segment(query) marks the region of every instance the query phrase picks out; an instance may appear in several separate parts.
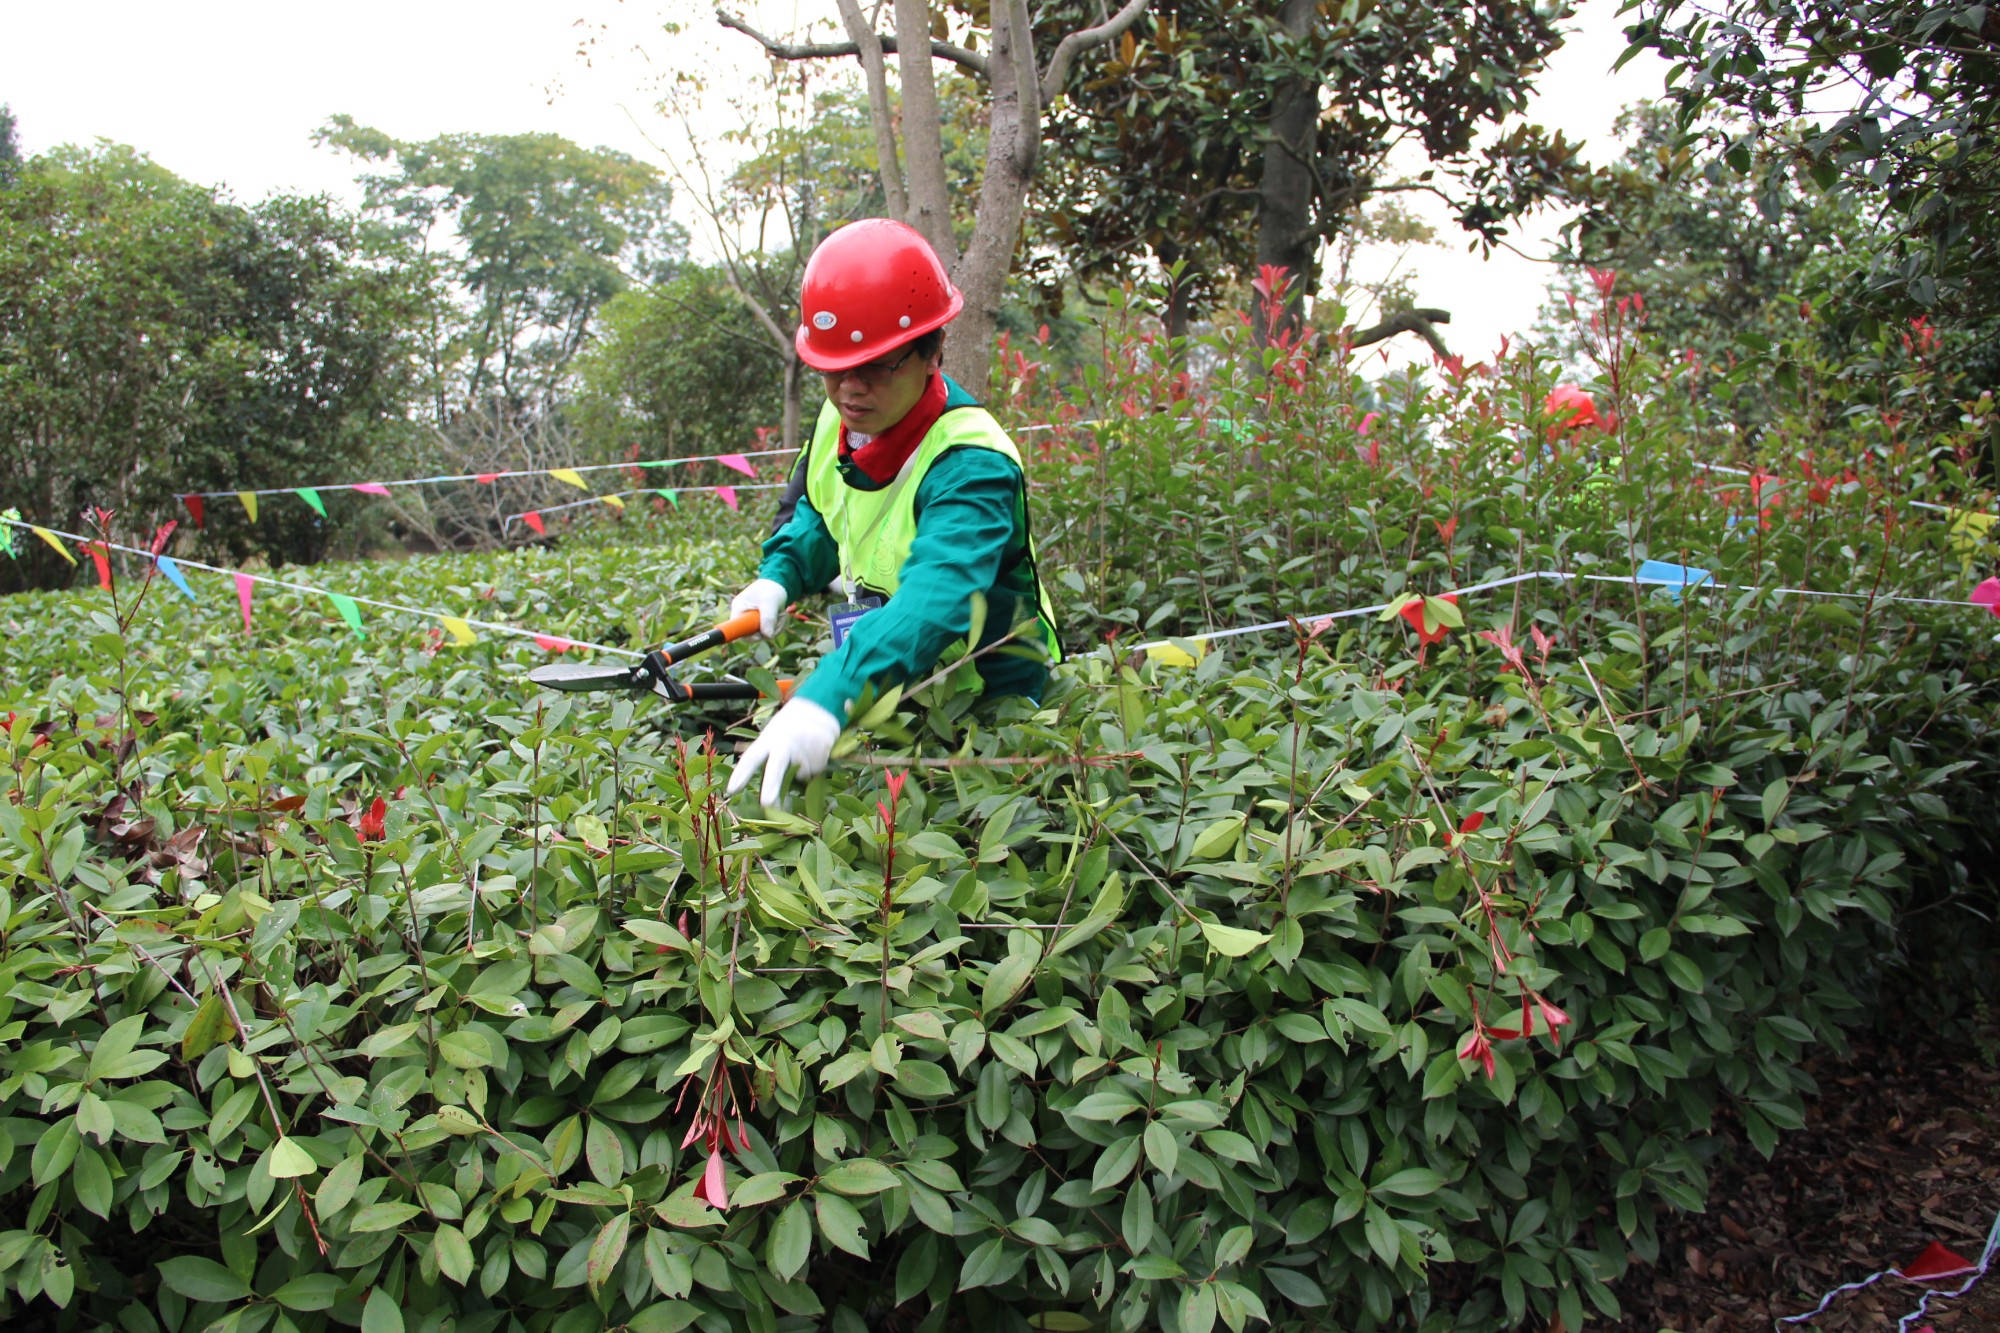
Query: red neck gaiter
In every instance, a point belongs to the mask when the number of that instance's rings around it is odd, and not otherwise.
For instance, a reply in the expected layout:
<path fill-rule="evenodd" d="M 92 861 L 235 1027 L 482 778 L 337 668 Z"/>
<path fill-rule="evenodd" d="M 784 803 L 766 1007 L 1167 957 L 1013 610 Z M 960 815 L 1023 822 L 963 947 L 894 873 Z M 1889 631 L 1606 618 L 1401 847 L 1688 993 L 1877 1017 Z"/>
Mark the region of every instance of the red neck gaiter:
<path fill-rule="evenodd" d="M 857 449 L 850 447 L 848 429 L 842 425 L 839 440 L 839 457 L 857 467 L 878 486 L 891 482 L 943 412 L 948 394 L 942 373 L 933 373 L 918 401 L 901 420 Z"/>

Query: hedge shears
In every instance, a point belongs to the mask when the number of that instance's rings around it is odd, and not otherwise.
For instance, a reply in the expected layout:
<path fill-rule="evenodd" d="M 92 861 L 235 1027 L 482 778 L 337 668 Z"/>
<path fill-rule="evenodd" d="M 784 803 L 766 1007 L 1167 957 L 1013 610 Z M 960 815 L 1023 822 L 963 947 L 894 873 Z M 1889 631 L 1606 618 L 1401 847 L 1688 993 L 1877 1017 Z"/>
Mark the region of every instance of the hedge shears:
<path fill-rule="evenodd" d="M 534 684 L 565 692 L 609 692 L 652 693 L 671 703 L 734 700 L 755 700 L 765 696 L 752 682 L 736 680 L 681 682 L 672 676 L 671 669 L 698 654 L 755 634 L 760 629 L 760 612 L 751 610 L 681 641 L 648 652 L 636 663 L 610 663 L 600 664 L 556 663 L 533 668 L 527 678 Z M 778 680 L 780 698 L 789 698 L 794 681 Z"/>

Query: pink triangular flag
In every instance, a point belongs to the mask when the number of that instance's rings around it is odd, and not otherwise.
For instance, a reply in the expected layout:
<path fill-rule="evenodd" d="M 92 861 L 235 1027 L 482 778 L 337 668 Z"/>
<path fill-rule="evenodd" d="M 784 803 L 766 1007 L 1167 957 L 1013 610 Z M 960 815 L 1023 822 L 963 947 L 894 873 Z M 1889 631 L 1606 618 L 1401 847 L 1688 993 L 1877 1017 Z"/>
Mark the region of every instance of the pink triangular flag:
<path fill-rule="evenodd" d="M 1898 1275 L 1910 1280 L 1932 1280 L 1971 1271 L 1975 1265 L 1934 1240 L 1913 1262 L 1898 1269 Z"/>
<path fill-rule="evenodd" d="M 757 474 L 754 467 L 743 454 L 735 453 L 720 456 L 715 460 L 720 464 L 754 478 Z"/>
<path fill-rule="evenodd" d="M 369 482 L 356 484 L 351 488 L 356 492 L 387 497 L 390 493 L 386 486 L 380 483 Z"/>
<path fill-rule="evenodd" d="M 738 497 L 735 488 L 731 486 L 721 486 L 715 488 L 715 494 L 733 511 L 739 511 Z"/>
<path fill-rule="evenodd" d="M 475 480 L 481 484 L 492 484 L 501 476 L 499 472 L 477 474 Z"/>
<path fill-rule="evenodd" d="M 546 651 L 560 654 L 565 652 L 573 646 L 568 640 L 551 636 L 535 635 L 535 641 L 538 646 Z"/>
<path fill-rule="evenodd" d="M 251 576 L 238 572 L 234 578 L 245 634 L 251 632 L 252 610 L 252 601 L 254 580 Z"/>
<path fill-rule="evenodd" d="M 1983 605 L 1996 616 L 2000 616 L 2000 577 L 1989 577 L 1978 585 L 1970 596 L 1970 601 L 1977 605 Z"/>

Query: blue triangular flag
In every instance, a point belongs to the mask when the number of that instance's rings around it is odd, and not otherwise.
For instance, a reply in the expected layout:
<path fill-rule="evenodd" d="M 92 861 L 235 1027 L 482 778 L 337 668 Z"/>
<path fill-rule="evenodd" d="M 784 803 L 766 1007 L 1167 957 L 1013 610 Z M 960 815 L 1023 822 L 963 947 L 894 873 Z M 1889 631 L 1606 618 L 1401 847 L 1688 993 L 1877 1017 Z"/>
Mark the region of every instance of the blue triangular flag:
<path fill-rule="evenodd" d="M 185 596 L 191 601 L 196 599 L 184 576 L 172 558 L 163 555 L 155 557 L 159 572 Z"/>
<path fill-rule="evenodd" d="M 1636 582 L 1662 585 L 1677 601 L 1683 589 L 1698 586 L 1713 579 L 1710 570 L 1653 560 L 1645 560 L 1640 565 L 1634 577 Z"/>

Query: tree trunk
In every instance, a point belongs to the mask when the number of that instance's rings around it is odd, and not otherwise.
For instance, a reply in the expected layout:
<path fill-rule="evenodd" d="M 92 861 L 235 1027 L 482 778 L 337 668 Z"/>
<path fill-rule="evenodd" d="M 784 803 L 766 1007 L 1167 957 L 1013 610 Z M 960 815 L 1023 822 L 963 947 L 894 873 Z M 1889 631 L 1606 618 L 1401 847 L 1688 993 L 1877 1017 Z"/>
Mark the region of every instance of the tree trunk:
<path fill-rule="evenodd" d="M 1258 265 L 1282 267 L 1288 275 L 1287 295 L 1272 327 L 1272 313 L 1262 301 L 1254 308 L 1253 325 L 1258 345 L 1267 345 L 1278 335 L 1297 332 L 1303 325 L 1305 296 L 1317 284 L 1317 234 L 1312 225 L 1314 190 L 1310 161 L 1314 151 L 1317 110 L 1317 83 L 1294 76 L 1277 86 L 1260 181 Z M 1278 20 L 1285 31 L 1296 37 L 1307 36 L 1316 17 L 1316 0 L 1285 0 Z"/>
<path fill-rule="evenodd" d="M 952 232 L 948 192 L 943 163 L 942 116 L 936 87 L 931 46 L 931 16 L 929 0 L 895 0 L 895 18 L 903 107 L 902 128 L 909 198 L 906 221 L 928 240 L 949 270 L 957 265 L 958 253 Z M 876 115 L 885 114 L 887 100 Z"/>
<path fill-rule="evenodd" d="M 788 349 L 789 354 L 784 357 L 783 388 L 783 408 L 781 434 L 783 448 L 798 449 L 802 410 L 802 391 L 803 383 L 802 364 L 795 352 Z"/>
<path fill-rule="evenodd" d="M 980 200 L 972 238 L 952 277 L 967 301 L 946 342 L 946 367 L 951 376 L 977 395 L 986 392 L 994 330 L 1011 266 L 1040 143 L 1040 90 L 1024 0 L 1000 0 L 992 8 L 991 97 L 987 152 Z"/>
<path fill-rule="evenodd" d="M 892 216 L 906 216 L 909 211 L 902 168 L 898 160 L 893 117 L 888 96 L 882 43 L 860 10 L 857 0 L 838 0 L 838 8 L 849 36 L 856 44 L 865 75 L 878 162 L 878 175 L 883 188 L 887 212 Z"/>

